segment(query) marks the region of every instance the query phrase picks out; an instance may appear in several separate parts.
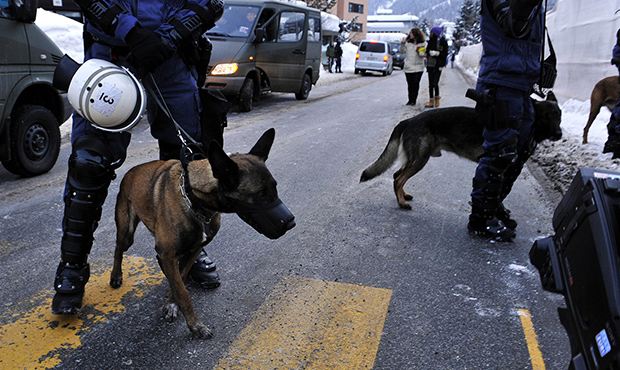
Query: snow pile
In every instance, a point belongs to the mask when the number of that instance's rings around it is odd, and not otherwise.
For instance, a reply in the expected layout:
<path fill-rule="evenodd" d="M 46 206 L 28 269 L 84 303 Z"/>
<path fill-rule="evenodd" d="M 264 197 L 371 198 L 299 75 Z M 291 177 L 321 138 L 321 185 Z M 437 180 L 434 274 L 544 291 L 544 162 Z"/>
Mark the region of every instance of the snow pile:
<path fill-rule="evenodd" d="M 455 58 L 455 62 L 460 68 L 468 79 L 470 83 L 474 84 L 477 79 L 477 76 L 479 68 L 479 64 L 482 51 L 482 44 L 474 44 L 476 45 L 465 46 L 461 47 L 458 53 Z"/>
<path fill-rule="evenodd" d="M 617 75 L 617 69 L 610 64 L 612 48 L 616 41 L 615 36 L 620 24 L 620 17 L 614 14 L 615 10 L 620 8 L 620 0 L 575 1 L 571 0 L 558 0 L 555 9 L 547 14 L 547 24 L 549 32 L 558 60 L 558 75 L 554 90 L 564 96 L 581 100 L 588 100 L 594 84 L 605 76 Z"/>
<path fill-rule="evenodd" d="M 620 159 L 611 160 L 611 154 L 602 154 L 603 145 L 607 139 L 607 131 L 606 126 L 609 121 L 610 113 L 606 108 L 602 109 L 590 129 L 588 137 L 588 144 L 582 144 L 583 128 L 586 124 L 589 113 L 589 102 L 571 99 L 562 104 L 562 123 L 563 139 L 557 142 L 551 142 L 547 141 L 539 144 L 532 158 L 532 162 L 536 163 L 543 170 L 556 189 L 562 193 L 566 191 L 576 173 L 578 168 L 585 167 L 602 168 L 620 172 Z"/>
<path fill-rule="evenodd" d="M 339 32 L 339 29 L 340 19 L 335 15 L 325 12 L 321 11 L 321 27 L 323 31 L 327 31 L 337 33 Z"/>
<path fill-rule="evenodd" d="M 80 23 L 64 16 L 39 8 L 37 14 L 35 24 L 44 31 L 49 38 L 60 48 L 63 53 L 67 54 L 72 58 L 79 63 L 83 63 L 83 56 L 84 52 L 83 47 L 82 33 L 83 25 Z"/>

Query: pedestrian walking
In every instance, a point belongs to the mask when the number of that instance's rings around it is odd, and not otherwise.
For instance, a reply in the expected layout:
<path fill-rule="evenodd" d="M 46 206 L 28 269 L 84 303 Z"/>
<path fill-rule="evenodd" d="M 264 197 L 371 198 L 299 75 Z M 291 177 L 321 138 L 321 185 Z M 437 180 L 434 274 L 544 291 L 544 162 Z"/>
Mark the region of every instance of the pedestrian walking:
<path fill-rule="evenodd" d="M 148 81 L 154 81 L 165 98 L 170 113 L 182 128 L 199 143 L 209 118 L 203 108 L 204 104 L 201 87 L 206 73 L 196 73 L 198 67 L 205 72 L 208 62 L 202 59 L 211 48 L 197 48 L 197 41 L 223 14 L 223 2 L 216 0 L 201 0 L 191 3 L 162 0 L 129 3 L 123 0 L 109 0 L 97 1 L 82 0 L 77 1 L 86 18 L 84 37 L 84 60 L 99 59 L 121 65 L 127 65 Z M 64 212 L 62 221 L 61 258 L 54 281 L 55 295 L 52 302 L 52 313 L 57 314 L 76 314 L 81 307 L 86 284 L 89 280 L 90 270 L 87 260 L 93 244 L 93 236 L 98 224 L 111 181 L 116 177 L 115 172 L 125 160 L 131 135 L 128 131 L 112 132 L 99 130 L 83 117 L 74 113 L 71 137 L 72 150 L 69 160 L 64 196 Z M 182 146 L 170 118 L 149 99 L 147 109 L 151 133 L 158 140 L 160 160 L 179 159 Z M 215 288 L 220 284 L 215 265 L 203 250 L 191 269 L 190 277 L 206 288 Z"/>
<path fill-rule="evenodd" d="M 451 54 L 450 60 L 451 62 L 451 69 L 455 68 L 454 67 L 454 64 L 456 53 L 454 50 Z"/>
<path fill-rule="evenodd" d="M 476 90 L 479 95 L 486 96 L 485 103 L 478 102 L 476 108 L 484 122 L 483 141 L 483 153 L 479 160 L 473 180 L 473 189 L 471 194 L 472 206 L 468 224 L 469 233 L 499 241 L 511 241 L 514 237 L 517 224 L 503 204 L 504 200 L 510 192 L 525 163 L 535 148 L 535 141 L 533 136 L 534 108 L 530 96 L 534 85 L 540 77 L 542 43 L 544 35 L 544 8 L 541 0 L 524 0 L 516 2 L 508 2 L 504 0 L 482 0 L 481 5 L 481 36 L 484 53 L 481 58 Z"/>
<path fill-rule="evenodd" d="M 407 105 L 415 106 L 417 102 L 420 81 L 424 71 L 424 67 L 426 51 L 426 46 L 424 33 L 418 28 L 412 28 L 406 37 L 401 42 L 401 52 L 406 54 L 403 70 L 407 81 L 408 97 Z"/>
<path fill-rule="evenodd" d="M 440 26 L 434 26 L 431 31 L 426 50 L 426 62 L 429 84 L 429 100 L 425 105 L 426 108 L 439 107 L 440 101 L 439 83 L 442 69 L 446 66 L 447 62 L 448 45 L 446 39 L 443 35 L 443 28 Z"/>
<path fill-rule="evenodd" d="M 332 74 L 332 65 L 334 64 L 335 48 L 332 41 L 330 41 L 328 45 L 326 50 L 326 54 L 328 62 L 328 72 Z"/>
<path fill-rule="evenodd" d="M 335 71 L 337 73 L 342 73 L 342 69 L 341 69 L 343 50 L 340 41 L 337 41 L 335 46 L 334 49 Z"/>

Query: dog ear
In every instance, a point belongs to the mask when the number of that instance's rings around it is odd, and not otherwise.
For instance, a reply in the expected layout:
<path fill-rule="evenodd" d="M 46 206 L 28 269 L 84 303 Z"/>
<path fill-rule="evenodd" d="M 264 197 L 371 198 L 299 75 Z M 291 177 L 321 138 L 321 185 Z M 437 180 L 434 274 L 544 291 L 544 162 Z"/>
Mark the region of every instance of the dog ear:
<path fill-rule="evenodd" d="M 209 146 L 207 156 L 214 176 L 226 190 L 231 190 L 236 189 L 239 183 L 239 169 L 237 165 L 223 150 L 217 142 L 212 141 Z"/>
<path fill-rule="evenodd" d="M 257 142 L 253 147 L 248 154 L 254 155 L 260 158 L 264 161 L 266 161 L 275 137 L 275 128 L 270 128 L 261 136 Z"/>
<path fill-rule="evenodd" d="M 552 91 L 550 91 L 547 93 L 546 100 L 549 101 L 557 102 L 557 99 L 555 95 Z"/>

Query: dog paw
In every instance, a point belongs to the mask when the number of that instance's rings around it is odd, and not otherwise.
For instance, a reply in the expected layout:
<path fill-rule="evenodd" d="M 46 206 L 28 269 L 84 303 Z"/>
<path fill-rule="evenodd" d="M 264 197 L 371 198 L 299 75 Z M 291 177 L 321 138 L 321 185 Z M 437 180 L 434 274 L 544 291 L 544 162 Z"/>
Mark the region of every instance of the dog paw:
<path fill-rule="evenodd" d="M 172 322 L 177 318 L 178 314 L 178 308 L 177 304 L 173 303 L 167 303 L 163 308 L 163 318 L 169 322 Z"/>
<path fill-rule="evenodd" d="M 406 210 L 410 210 L 412 209 L 411 205 L 410 205 L 406 203 L 399 203 L 399 207 L 402 209 Z"/>
<path fill-rule="evenodd" d="M 109 283 L 112 288 L 117 289 L 121 287 L 122 283 L 122 276 L 118 276 L 120 277 L 111 277 L 110 281 Z"/>
<path fill-rule="evenodd" d="M 208 339 L 212 337 L 213 335 L 212 331 L 205 325 L 201 323 L 189 327 L 193 337 L 199 339 Z"/>
<path fill-rule="evenodd" d="M 410 201 L 414 198 L 409 194 L 405 194 L 404 197 L 405 200 Z"/>

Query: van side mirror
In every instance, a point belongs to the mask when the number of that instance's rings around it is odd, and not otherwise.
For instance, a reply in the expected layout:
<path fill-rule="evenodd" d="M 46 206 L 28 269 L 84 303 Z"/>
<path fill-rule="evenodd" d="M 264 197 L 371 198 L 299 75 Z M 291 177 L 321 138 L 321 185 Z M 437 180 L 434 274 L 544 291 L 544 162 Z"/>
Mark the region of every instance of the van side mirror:
<path fill-rule="evenodd" d="M 9 7 L 15 16 L 15 20 L 26 23 L 32 23 L 35 21 L 37 12 L 38 2 L 37 0 L 9 0 Z"/>
<path fill-rule="evenodd" d="M 255 37 L 253 41 L 255 43 L 259 43 L 263 42 L 265 35 L 265 29 L 261 27 L 262 28 L 259 28 L 255 29 Z"/>

